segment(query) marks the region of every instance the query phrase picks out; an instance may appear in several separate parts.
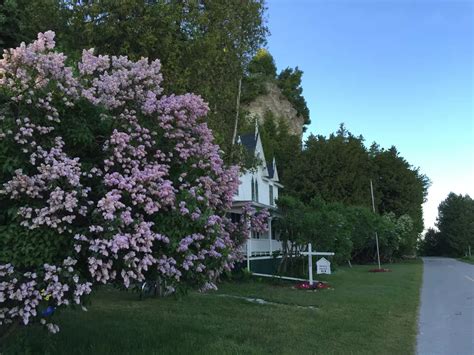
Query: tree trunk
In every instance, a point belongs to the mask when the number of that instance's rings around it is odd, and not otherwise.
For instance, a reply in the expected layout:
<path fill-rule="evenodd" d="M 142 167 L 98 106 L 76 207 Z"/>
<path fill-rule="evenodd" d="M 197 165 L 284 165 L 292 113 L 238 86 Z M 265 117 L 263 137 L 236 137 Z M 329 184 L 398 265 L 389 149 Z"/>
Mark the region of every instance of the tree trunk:
<path fill-rule="evenodd" d="M 295 252 L 294 247 L 295 249 L 295 243 L 292 243 L 290 254 L 290 266 L 292 271 L 296 271 L 294 269 L 294 256 Z"/>
<path fill-rule="evenodd" d="M 283 245 L 283 254 L 282 259 L 279 265 L 278 269 L 278 273 L 280 274 L 284 272 L 286 272 L 286 268 L 288 256 L 288 245 L 287 240 L 284 240 Z"/>
<path fill-rule="evenodd" d="M 234 149 L 233 150 L 235 143 L 237 134 L 239 118 L 240 105 L 241 89 L 242 81 L 242 77 L 239 78 L 238 91 L 236 103 L 236 112 L 234 126 L 232 141 L 231 152 L 231 157 L 233 157 Z"/>

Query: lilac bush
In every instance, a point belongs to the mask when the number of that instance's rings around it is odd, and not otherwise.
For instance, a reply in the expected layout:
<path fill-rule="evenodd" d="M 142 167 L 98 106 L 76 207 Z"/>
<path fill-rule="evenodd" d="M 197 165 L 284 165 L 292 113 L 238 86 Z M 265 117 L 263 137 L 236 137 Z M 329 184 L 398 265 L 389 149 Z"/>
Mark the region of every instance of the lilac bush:
<path fill-rule="evenodd" d="M 59 328 L 49 321 L 50 310 L 63 305 L 83 304 L 84 297 L 91 293 L 93 285 L 113 283 L 127 288 L 151 278 L 163 282 L 171 293 L 182 287 L 194 287 L 202 290 L 213 289 L 220 273 L 231 269 L 240 256 L 238 250 L 251 228 L 265 231 L 268 212 L 246 208 L 239 223 L 232 223 L 226 215 L 239 182 L 237 166 L 227 167 L 204 119 L 208 111 L 206 103 L 196 94 L 162 96 L 160 62 L 144 59 L 134 62 L 122 56 L 95 55 L 93 50 L 84 50 L 80 63 L 70 63 L 65 55 L 55 51 L 54 32 L 39 33 L 37 41 L 5 52 L 0 64 L 0 156 L 5 159 L 0 176 L 0 202 L 5 208 L 5 217 L 0 222 L 0 237 L 12 244 L 19 243 L 29 252 L 33 243 L 42 251 L 33 259 L 19 257 L 14 245 L 0 252 L 0 326 L 20 321 L 26 325 L 36 320 L 55 333 Z"/>

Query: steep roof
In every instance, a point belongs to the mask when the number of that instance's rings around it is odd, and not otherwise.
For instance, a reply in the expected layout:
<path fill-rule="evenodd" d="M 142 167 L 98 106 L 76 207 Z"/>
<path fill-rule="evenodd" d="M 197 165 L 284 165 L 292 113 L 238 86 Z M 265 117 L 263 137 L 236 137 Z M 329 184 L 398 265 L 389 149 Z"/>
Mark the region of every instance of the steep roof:
<path fill-rule="evenodd" d="M 238 136 L 237 140 L 237 144 L 242 144 L 247 150 L 250 154 L 255 155 L 257 150 L 257 147 L 260 146 L 259 150 L 262 155 L 261 158 L 265 159 L 263 151 L 263 147 L 260 142 L 260 136 L 257 128 L 257 133 L 249 133 Z M 273 158 L 273 161 L 263 161 L 262 168 L 263 166 L 264 172 L 266 177 L 272 179 L 277 182 L 279 181 L 278 174 L 276 166 L 275 158 Z"/>
<path fill-rule="evenodd" d="M 257 145 L 258 134 L 256 135 L 253 133 L 250 133 L 242 135 L 241 134 L 240 139 L 241 143 L 245 148 L 249 150 L 249 152 L 254 153 Z"/>

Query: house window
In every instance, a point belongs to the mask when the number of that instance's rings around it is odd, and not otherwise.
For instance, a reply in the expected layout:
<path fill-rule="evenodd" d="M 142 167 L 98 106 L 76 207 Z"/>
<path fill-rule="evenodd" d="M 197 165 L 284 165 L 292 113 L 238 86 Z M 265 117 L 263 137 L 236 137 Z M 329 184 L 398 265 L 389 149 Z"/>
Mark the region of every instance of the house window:
<path fill-rule="evenodd" d="M 255 200 L 255 190 L 254 179 L 252 176 L 251 185 L 251 196 L 252 200 Z"/>
<path fill-rule="evenodd" d="M 259 181 L 255 180 L 255 201 L 258 202 L 259 200 L 258 182 Z"/>
<path fill-rule="evenodd" d="M 273 187 L 271 184 L 269 187 L 269 193 L 270 205 L 274 205 Z"/>
<path fill-rule="evenodd" d="M 252 200 L 258 202 L 258 183 L 256 178 L 255 180 L 252 176 L 251 188 L 252 198 Z"/>

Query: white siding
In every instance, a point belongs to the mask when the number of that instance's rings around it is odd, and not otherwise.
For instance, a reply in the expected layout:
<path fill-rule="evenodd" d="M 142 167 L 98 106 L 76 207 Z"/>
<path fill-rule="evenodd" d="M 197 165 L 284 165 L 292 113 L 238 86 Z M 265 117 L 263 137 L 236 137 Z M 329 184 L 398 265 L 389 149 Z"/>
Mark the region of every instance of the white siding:
<path fill-rule="evenodd" d="M 241 201 L 250 200 L 251 198 L 251 192 L 250 187 L 251 189 L 251 183 L 250 181 L 251 177 L 247 174 L 243 175 L 240 175 L 240 179 L 239 177 L 240 182 L 237 195 L 234 195 L 234 201 Z"/>
<path fill-rule="evenodd" d="M 258 198 L 257 202 L 269 206 L 275 206 L 270 200 L 269 185 L 273 186 L 273 197 L 275 201 L 278 197 L 279 193 L 278 188 L 271 179 L 267 179 L 268 173 L 264 152 L 260 137 L 258 137 L 255 151 L 255 155 L 262 163 L 259 167 L 240 175 L 240 183 L 237 195 L 234 196 L 234 201 L 252 201 L 252 179 L 258 183 Z"/>
<path fill-rule="evenodd" d="M 273 181 L 264 178 L 262 169 L 254 172 L 250 171 L 240 176 L 240 183 L 239 187 L 238 194 L 234 196 L 234 201 L 252 201 L 252 178 L 258 182 L 258 201 L 259 203 L 271 206 L 273 205 L 270 200 L 270 192 L 269 185 L 273 186 L 273 197 L 275 201 L 278 197 L 278 186 L 274 185 Z"/>

